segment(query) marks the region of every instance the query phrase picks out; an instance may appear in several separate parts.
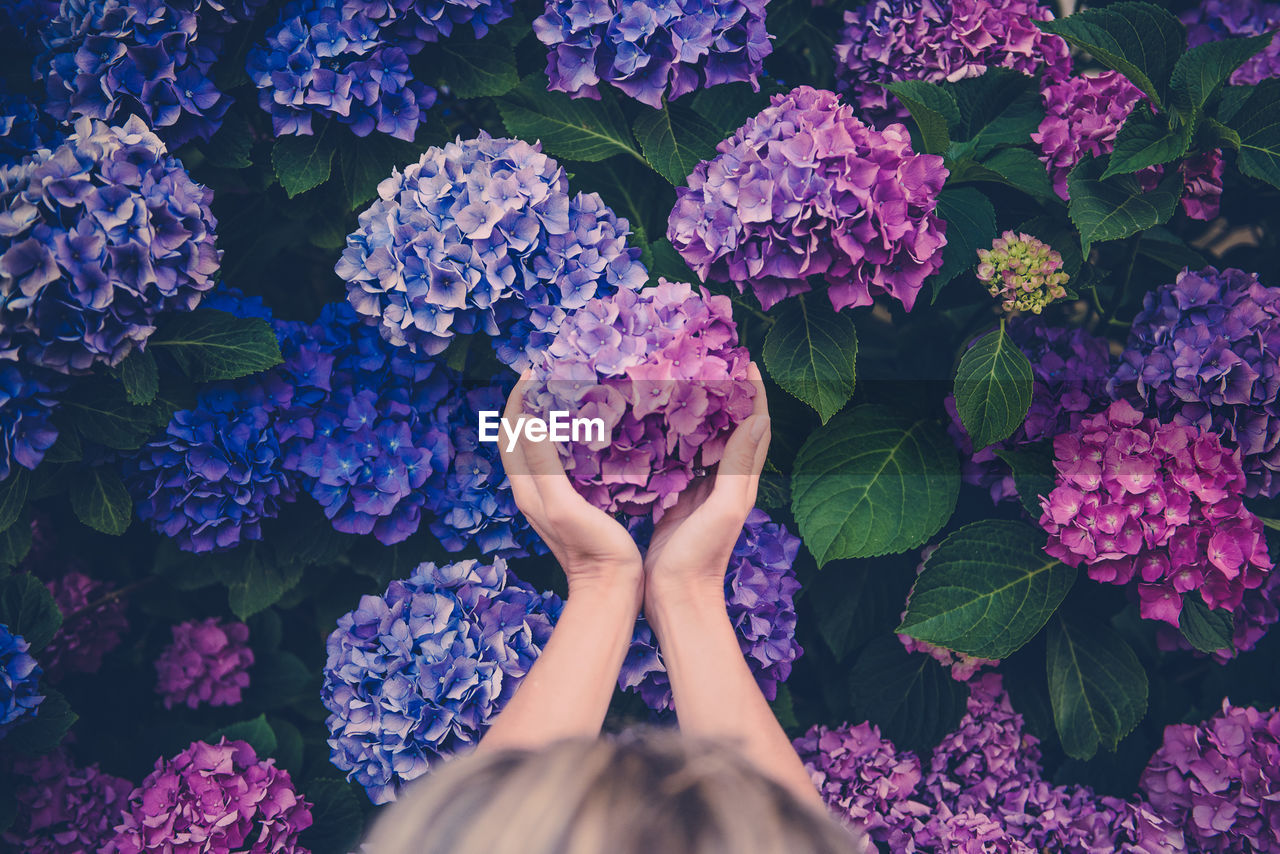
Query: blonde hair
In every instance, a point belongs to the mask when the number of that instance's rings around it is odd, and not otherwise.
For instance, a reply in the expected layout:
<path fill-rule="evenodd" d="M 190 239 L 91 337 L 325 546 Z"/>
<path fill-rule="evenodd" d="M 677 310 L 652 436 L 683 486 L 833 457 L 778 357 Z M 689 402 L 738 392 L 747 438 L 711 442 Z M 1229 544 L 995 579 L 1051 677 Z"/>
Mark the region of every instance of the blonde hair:
<path fill-rule="evenodd" d="M 685 741 L 674 735 L 655 731 L 608 740 L 567 740 L 537 751 L 513 750 L 460 758 L 405 790 L 375 825 L 363 849 L 368 854 L 860 854 L 873 848 L 763 775 L 728 747 L 712 742 Z"/>

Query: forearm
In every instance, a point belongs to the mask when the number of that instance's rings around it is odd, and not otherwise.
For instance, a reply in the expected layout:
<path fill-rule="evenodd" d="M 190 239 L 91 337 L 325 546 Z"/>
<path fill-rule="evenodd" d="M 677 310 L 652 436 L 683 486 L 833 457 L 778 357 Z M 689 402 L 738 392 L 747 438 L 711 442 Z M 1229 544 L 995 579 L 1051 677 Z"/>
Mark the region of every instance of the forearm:
<path fill-rule="evenodd" d="M 562 738 L 578 736 L 595 737 L 602 726 L 634 628 L 638 605 L 638 594 L 619 584 L 608 587 L 590 587 L 572 592 L 546 646 L 503 711 L 497 717 L 477 749 L 485 751 L 509 747 L 537 747 Z"/>
<path fill-rule="evenodd" d="M 809 803 L 822 804 L 811 779 L 761 691 L 744 658 L 726 608 L 723 589 L 708 588 L 697 592 L 685 590 L 649 597 L 645 615 L 654 628 L 671 684 L 676 712 L 682 732 L 691 735 L 736 740 L 757 767 Z"/>

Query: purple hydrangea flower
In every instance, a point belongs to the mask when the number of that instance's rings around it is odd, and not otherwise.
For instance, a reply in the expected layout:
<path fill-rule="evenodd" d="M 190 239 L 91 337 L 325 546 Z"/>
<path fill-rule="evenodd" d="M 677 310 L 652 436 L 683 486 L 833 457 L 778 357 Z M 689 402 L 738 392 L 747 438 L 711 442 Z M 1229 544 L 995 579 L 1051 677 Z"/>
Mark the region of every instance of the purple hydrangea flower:
<path fill-rule="evenodd" d="M 158 854 L 181 851 L 196 854 L 307 854 L 298 843 L 298 835 L 312 825 L 311 805 L 295 789 L 288 771 L 276 766 L 274 759 L 260 760 L 249 743 L 222 739 L 217 745 L 197 741 L 171 759 L 158 759 L 153 772 L 132 792 L 114 836 L 102 850 L 104 854 Z"/>
<path fill-rule="evenodd" d="M 980 658 L 961 653 L 914 638 L 909 635 L 899 633 L 897 637 L 907 651 L 924 653 L 935 659 L 947 669 L 951 677 L 957 681 L 967 682 L 980 670 L 998 665 L 1000 661 Z M 917 568 L 917 576 L 923 572 L 930 556 L 936 551 L 938 546 L 935 544 L 924 547 L 921 551 L 921 561 Z M 901 618 L 907 616 L 905 607 Z M 910 600 L 908 593 L 908 605 Z"/>
<path fill-rule="evenodd" d="M 52 417 L 58 406 L 58 395 L 65 390 L 66 382 L 61 375 L 29 365 L 0 365 L 0 481 L 7 479 L 12 472 L 14 464 L 29 470 L 35 469 L 58 438 L 58 428 Z"/>
<path fill-rule="evenodd" d="M 227 622 L 211 617 L 201 621 L 189 621 L 171 626 L 172 642 L 155 661 L 157 675 L 156 690 L 162 697 L 166 710 L 180 703 L 193 710 L 204 703 L 211 706 L 237 705 L 241 702 L 243 689 L 248 687 L 255 654 L 248 646 L 249 628 L 243 623 Z"/>
<path fill-rule="evenodd" d="M 1033 376 L 1032 401 L 1024 422 L 1007 440 L 976 452 L 972 451 L 972 443 L 960 420 L 953 396 L 948 394 L 944 404 L 951 419 L 947 430 L 962 453 L 962 474 L 965 482 L 988 489 L 994 503 L 1017 498 L 1017 492 L 1010 470 L 996 455 L 996 450 L 1043 442 L 1061 433 L 1074 432 L 1085 415 L 1108 402 L 1107 388 L 1112 362 L 1107 340 L 1090 334 L 1084 330 L 1053 327 L 1034 317 L 1020 316 L 1009 319 L 1006 325 L 1006 334 L 1031 363 Z"/>
<path fill-rule="evenodd" d="M 1262 286 L 1256 275 L 1232 268 L 1221 270 L 1209 267 L 1197 272 L 1185 269 L 1173 282 L 1148 293 L 1131 327 L 1126 349 L 1109 388 L 1114 396 L 1124 398 L 1164 420 L 1190 425 L 1221 435 L 1227 447 L 1239 448 L 1248 480 L 1246 495 L 1280 495 L 1280 373 L 1280 289 Z"/>
<path fill-rule="evenodd" d="M 775 522 L 762 510 L 753 508 L 732 551 L 725 580 L 725 595 L 729 616 L 737 633 L 739 645 L 764 695 L 771 700 L 776 698 L 778 684 L 789 678 L 793 662 L 804 652 L 795 639 L 796 615 L 793 598 L 801 586 L 792 568 L 801 541 L 783 525 Z M 640 617 L 618 680 L 621 688 L 639 693 L 649 707 L 657 712 L 674 709 L 669 679 L 651 627 Z"/>
<path fill-rule="evenodd" d="M 92 578 L 77 569 L 72 569 L 46 584 L 63 617 L 62 624 L 40 655 L 51 682 L 71 673 L 95 673 L 100 669 L 103 657 L 118 646 L 129 625 L 125 613 L 125 601 L 120 598 L 107 598 L 114 590 L 110 584 Z"/>
<path fill-rule="evenodd" d="M 765 24 L 766 0 L 644 0 L 630 3 L 617 0 L 547 0 L 544 13 L 533 22 L 534 33 L 549 50 L 546 70 L 551 90 L 566 92 L 575 97 L 600 98 L 598 85 L 604 81 L 654 109 L 700 87 L 739 81 L 748 81 L 757 92 L 763 60 L 773 51 Z"/>
<path fill-rule="evenodd" d="M 1038 522 L 1050 535 L 1044 551 L 1075 568 L 1084 563 L 1092 580 L 1119 585 L 1136 584 L 1142 617 L 1179 625 L 1183 594 L 1196 591 L 1208 607 L 1237 610 L 1246 591 L 1261 587 L 1272 570 L 1260 521 L 1242 505 L 1245 480 L 1237 454 L 1223 448 L 1217 436 L 1192 426 L 1158 423 L 1122 400 L 1080 422 L 1077 432 L 1054 438 L 1056 486 L 1042 501 L 1043 514 Z"/>
<path fill-rule="evenodd" d="M 704 467 L 718 463 L 733 428 L 751 415 L 754 390 L 746 376 L 749 355 L 738 343 L 729 298 L 696 291 L 689 285 L 661 280 L 659 286 L 591 300 L 566 320 L 549 348 L 535 356 L 533 382 L 525 396 L 526 411 L 548 417 L 558 411 L 603 422 L 603 435 L 589 431 L 576 440 L 558 445 L 565 469 L 576 489 L 598 508 L 640 516 L 663 513 Z"/>
<path fill-rule="evenodd" d="M 874 295 L 890 294 L 910 310 L 926 277 L 941 268 L 946 226 L 935 214 L 937 196 L 948 174 L 940 156 L 913 153 L 906 127 L 893 123 L 880 132 L 864 124 L 831 92 L 804 86 L 773 97 L 770 105 L 717 147 L 717 157 L 699 164 L 685 186 L 678 189 L 666 236 L 700 278 L 735 283 L 743 293 L 749 286 L 766 310 L 783 298 L 810 290 L 807 278 L 821 275 L 828 284 L 827 294 L 835 308 L 871 305 Z"/>
<path fill-rule="evenodd" d="M 83 117 L 108 121 L 130 114 L 139 114 L 174 147 L 195 139 L 207 140 L 218 130 L 232 100 L 215 85 L 208 75 L 223 46 L 225 31 L 241 17 L 246 17 L 266 0 L 252 0 L 237 7 L 208 0 L 65 0 L 51 22 L 39 29 L 46 49 L 36 62 L 36 69 L 45 79 L 48 97 L 45 109 L 57 119 L 68 122 Z"/>
<path fill-rule="evenodd" d="M 1145 98 L 1139 89 L 1117 71 L 1105 71 L 1097 74 L 1047 78 L 1042 87 L 1042 97 L 1047 114 L 1030 138 L 1041 147 L 1041 161 L 1045 163 L 1058 196 L 1065 200 L 1069 198 L 1067 178 L 1072 169 L 1088 154 L 1097 157 L 1112 152 L 1117 134 L 1124 121 Z"/>
<path fill-rule="evenodd" d="M 1039 31 L 1034 22 L 1054 18 L 1049 8 L 1031 0 L 872 0 L 844 14 L 845 26 L 835 50 L 837 86 L 866 119 L 879 125 L 892 121 L 905 121 L 908 113 L 882 84 L 905 80 L 920 80 L 939 83 L 980 76 L 992 67 L 1009 68 L 1032 76 L 1042 69 L 1048 77 L 1065 77 L 1071 73 L 1071 61 L 1065 40 Z"/>
<path fill-rule="evenodd" d="M 12 729 L 38 714 L 38 708 L 45 697 L 38 693 L 38 684 L 43 671 L 29 652 L 29 644 L 22 636 L 11 632 L 6 624 L 0 623 L 0 739 Z"/>
<path fill-rule="evenodd" d="M 471 560 L 440 566 L 424 562 L 408 579 L 393 581 L 383 596 L 363 596 L 357 609 L 343 616 L 328 640 L 322 699 L 330 714 L 327 720 L 332 763 L 365 788 L 374 804 L 392 801 L 401 785 L 424 774 L 442 758 L 476 741 L 513 694 L 548 641 L 563 604 L 553 593 L 538 593 L 510 573 L 500 557 L 490 566 Z"/>
<path fill-rule="evenodd" d="M 1151 811 L 1169 826 L 1184 833 L 1189 847 L 1176 849 L 1203 852 L 1263 852 L 1280 848 L 1280 713 L 1275 709 L 1265 711 L 1232 705 L 1224 699 L 1222 712 L 1201 724 L 1177 724 L 1166 727 L 1163 741 L 1142 775 L 1141 788 L 1150 803 Z"/>
<path fill-rule="evenodd" d="M 1184 192 L 1181 201 L 1182 208 L 1189 218 L 1204 221 L 1214 220 L 1219 214 L 1223 188 L 1224 162 L 1221 149 L 1217 148 L 1192 156 L 1182 161 L 1179 167 L 1183 176 Z"/>
<path fill-rule="evenodd" d="M 118 819 L 133 787 L 130 781 L 102 772 L 97 763 L 84 767 L 77 766 L 63 747 L 49 754 L 14 761 L 13 773 L 26 779 L 15 795 L 18 807 L 15 823 L 0 838 L 15 850 L 31 854 L 75 854 L 100 851 L 112 837 L 114 824 Z"/>
<path fill-rule="evenodd" d="M 344 17 L 362 13 L 379 25 L 390 40 L 415 53 L 426 42 L 434 42 L 452 35 L 454 27 L 469 24 L 476 39 L 484 37 L 491 27 L 511 16 L 513 9 L 511 0 L 343 0 Z"/>
<path fill-rule="evenodd" d="M 74 133 L 53 150 L 41 150 L 18 165 L 0 168 L 0 291 L 7 295 L 0 310 L 0 357 L 67 373 L 87 372 L 95 363 L 117 364 L 152 334 L 154 317 L 163 310 L 191 310 L 212 286 L 221 255 L 216 248 L 210 191 L 192 181 L 179 161 L 169 156 L 159 138 L 135 115 L 119 128 L 85 118 L 76 123 Z"/>
<path fill-rule="evenodd" d="M 1187 47 L 1196 47 L 1202 44 L 1227 38 L 1255 36 L 1280 29 L 1280 4 L 1250 0 L 1203 0 L 1200 4 L 1183 11 L 1180 16 L 1187 29 Z M 1230 84 L 1237 86 L 1256 85 L 1264 80 L 1280 76 L 1280 41 L 1273 40 L 1263 51 L 1246 61 L 1231 75 Z"/>
<path fill-rule="evenodd" d="M 508 559 L 546 553 L 548 549 L 517 507 L 501 461 L 499 445 L 479 440 L 479 414 L 484 411 L 502 413 L 511 382 L 468 388 L 460 382 L 434 416 L 439 428 L 449 439 L 451 448 L 447 466 L 432 482 L 428 499 L 431 512 L 430 529 L 448 551 L 457 552 L 473 543 L 483 555 Z"/>
<path fill-rule="evenodd" d="M 643 286 L 648 277 L 636 249 L 627 248 L 628 222 L 615 216 L 595 193 L 570 198 L 565 170 L 534 145 L 515 139 L 494 139 L 482 132 L 478 138 L 429 149 L 419 160 L 379 184 L 379 199 L 359 217 L 360 230 L 350 235 L 336 271 L 348 284 L 348 299 L 360 314 L 377 321 L 386 340 L 434 355 L 444 350 L 455 335 L 479 332 L 500 337 L 499 358 L 521 371 L 532 355 L 546 344 L 566 315 L 594 297 Z"/>

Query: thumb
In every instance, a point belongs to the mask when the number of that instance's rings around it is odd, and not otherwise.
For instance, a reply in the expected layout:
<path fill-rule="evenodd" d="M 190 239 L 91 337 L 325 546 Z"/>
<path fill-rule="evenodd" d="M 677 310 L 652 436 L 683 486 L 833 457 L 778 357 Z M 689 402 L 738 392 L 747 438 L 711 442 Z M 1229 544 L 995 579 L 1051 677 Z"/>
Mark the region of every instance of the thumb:
<path fill-rule="evenodd" d="M 731 436 L 716 471 L 714 492 L 730 491 L 734 496 L 744 498 L 754 493 L 753 487 L 762 468 L 767 451 L 769 439 L 770 417 L 766 414 L 754 414 L 740 424 Z"/>

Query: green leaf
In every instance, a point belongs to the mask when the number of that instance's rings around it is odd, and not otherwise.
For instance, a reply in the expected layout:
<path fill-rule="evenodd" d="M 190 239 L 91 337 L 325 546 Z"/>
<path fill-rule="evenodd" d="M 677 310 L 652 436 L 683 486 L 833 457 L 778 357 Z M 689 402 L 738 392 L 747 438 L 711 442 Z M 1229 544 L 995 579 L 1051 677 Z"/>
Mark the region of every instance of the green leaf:
<path fill-rule="evenodd" d="M 722 139 L 720 132 L 691 109 L 678 105 L 664 105 L 663 109 L 643 111 L 636 119 L 633 128 L 647 162 L 672 185 L 681 187 L 700 162 L 714 156 L 716 146 Z"/>
<path fill-rule="evenodd" d="M 1204 43 L 1189 50 L 1179 58 L 1172 71 L 1171 86 L 1175 105 L 1185 117 L 1198 116 L 1208 102 L 1228 80 L 1233 72 L 1253 56 L 1266 49 L 1275 33 L 1265 33 L 1254 37 L 1221 39 Z"/>
<path fill-rule="evenodd" d="M 330 131 L 331 123 L 321 123 L 316 133 L 308 136 L 291 134 L 277 137 L 271 156 L 276 176 L 290 198 L 318 187 L 329 179 L 336 147 Z"/>
<path fill-rule="evenodd" d="M 95 443 L 116 450 L 135 450 L 151 438 L 158 428 L 156 410 L 152 407 L 136 406 L 128 402 L 122 385 L 111 383 L 83 383 L 63 400 L 63 406 L 69 413 L 71 422 L 81 434 Z"/>
<path fill-rule="evenodd" d="M 244 111 L 233 107 L 226 115 L 219 129 L 202 148 L 208 163 L 216 168 L 237 169 L 247 168 L 252 165 L 251 155 L 254 142 L 252 125 Z"/>
<path fill-rule="evenodd" d="M 149 342 L 149 346 L 164 348 L 174 357 L 184 372 L 196 383 L 235 379 L 266 370 L 282 362 L 278 341 L 269 323 L 261 318 L 239 318 L 227 312 L 209 309 L 202 309 L 192 312 L 171 315 L 163 321 Z"/>
<path fill-rule="evenodd" d="M 989 520 L 970 524 L 947 536 L 926 562 L 912 589 L 905 616 L 897 631 L 944 648 L 981 658 L 1004 659 L 1029 641 L 1046 624 L 1073 585 L 1078 572 L 1044 553 L 1045 534 L 1024 522 Z"/>
<path fill-rule="evenodd" d="M 159 391 L 159 372 L 154 356 L 148 351 L 135 348 L 119 366 L 119 376 L 124 386 L 128 402 L 137 405 L 147 405 L 154 401 Z"/>
<path fill-rule="evenodd" d="M 928 655 L 908 653 L 894 635 L 883 635 L 871 641 L 858 657 L 850 673 L 851 697 L 856 718 L 869 721 L 879 727 L 883 736 L 901 749 L 928 755 L 946 734 L 955 729 L 964 714 L 968 692 L 967 684 L 952 679 L 944 667 Z"/>
<path fill-rule="evenodd" d="M 1187 244 L 1176 234 L 1164 227 L 1157 226 L 1144 231 L 1140 237 L 1139 251 L 1141 255 L 1164 265 L 1175 272 L 1181 272 L 1184 268 L 1201 269 L 1209 264 L 1207 259 L 1199 252 Z"/>
<path fill-rule="evenodd" d="M 274 753 L 277 765 L 289 771 L 294 780 L 300 779 L 305 756 L 305 742 L 299 728 L 288 720 L 277 716 L 272 716 L 268 721 L 277 739 L 277 747 Z"/>
<path fill-rule="evenodd" d="M 1115 630 L 1102 623 L 1082 624 L 1068 621 L 1059 613 L 1048 624 L 1046 663 L 1051 703 L 1056 726 L 1065 752 L 1076 759 L 1091 759 L 1100 747 L 1114 751 L 1121 739 L 1135 727 L 1145 714 L 1148 694 L 1147 675 L 1133 650 Z"/>
<path fill-rule="evenodd" d="M 691 107 L 702 118 L 716 128 L 722 138 L 730 135 L 744 124 L 746 120 L 768 106 L 770 98 L 766 91 L 753 91 L 749 83 L 739 82 L 701 88 L 692 96 Z"/>
<path fill-rule="evenodd" d="M 264 714 L 259 714 L 256 718 L 231 724 L 214 731 L 204 740 L 214 745 L 224 737 L 231 741 L 243 741 L 249 744 L 257 754 L 259 759 L 264 759 L 272 755 L 277 749 L 277 738 Z"/>
<path fill-rule="evenodd" d="M 114 536 L 122 535 L 129 527 L 133 510 L 132 499 L 119 474 L 113 467 L 99 466 L 88 470 L 72 482 L 69 495 L 72 508 L 79 520 L 89 527 L 102 533 Z"/>
<path fill-rule="evenodd" d="M 26 723 L 16 728 L 7 735 L 5 745 L 30 755 L 38 755 L 50 752 L 61 744 L 66 734 L 78 718 L 61 692 L 42 684 L 40 690 L 44 697 L 36 716 Z"/>
<path fill-rule="evenodd" d="M 1002 322 L 999 328 L 987 334 L 966 350 L 960 361 L 954 383 L 955 404 L 962 423 L 976 451 L 1009 437 L 1025 420 L 1031 401 L 1033 378 L 1030 362 L 1008 336 Z"/>
<path fill-rule="evenodd" d="M 765 339 L 763 349 L 764 363 L 770 375 L 784 390 L 816 410 L 824 424 L 851 399 L 855 388 L 857 344 L 856 329 L 848 315 L 832 310 L 829 300 L 821 298 L 807 301 L 801 296 L 783 302 Z"/>
<path fill-rule="evenodd" d="M 62 622 L 62 616 L 49 590 L 33 575 L 23 573 L 9 576 L 0 581 L 0 624 L 6 625 L 12 633 L 20 635 L 29 643 L 33 654 L 44 648 L 54 636 Z"/>
<path fill-rule="evenodd" d="M 1043 201 L 1054 201 L 1058 198 L 1044 163 L 1030 150 L 1022 148 L 1004 148 L 995 152 L 980 164 L 980 168 L 987 171 L 1004 183 Z"/>
<path fill-rule="evenodd" d="M 319 683 L 313 686 L 311 670 L 293 653 L 276 650 L 264 654 L 260 654 L 253 666 L 246 700 L 255 708 L 274 709 L 287 706 L 301 699 L 313 697 Z"/>
<path fill-rule="evenodd" d="M 1232 612 L 1227 609 L 1211 609 L 1195 591 L 1183 594 L 1183 604 L 1180 616 L 1179 627 L 1184 638 L 1196 649 L 1205 653 L 1212 653 L 1221 650 L 1230 650 L 1234 648 L 1234 621 Z"/>
<path fill-rule="evenodd" d="M 61 430 L 57 440 L 54 444 L 46 453 L 44 462 L 49 464 L 79 462 L 83 460 L 83 447 L 79 433 L 75 430 Z"/>
<path fill-rule="evenodd" d="M 992 203 L 983 193 L 971 187 L 945 187 L 938 196 L 937 213 L 947 224 L 947 243 L 943 250 L 943 264 L 939 271 L 928 278 L 935 302 L 940 292 L 953 278 L 977 265 L 976 249 L 989 247 L 996 235 L 996 216 Z"/>
<path fill-rule="evenodd" d="M 355 210 L 376 197 L 378 184 L 391 176 L 392 172 L 418 160 L 421 150 L 413 144 L 382 133 L 374 133 L 361 139 L 352 135 L 342 143 L 338 150 L 338 166 L 349 208 Z"/>
<path fill-rule="evenodd" d="M 1068 213 L 1081 235 L 1082 251 L 1086 256 L 1094 243 L 1124 238 L 1165 222 L 1173 215 L 1182 192 L 1182 179 L 1177 169 L 1170 171 L 1155 190 L 1145 193 L 1131 175 L 1102 181 L 1097 177 L 1099 161 L 1086 157 L 1068 176 L 1069 202 Z"/>
<path fill-rule="evenodd" d="M 23 512 L 16 522 L 0 533 L 0 578 L 4 578 L 10 569 L 24 560 L 30 550 L 33 540 L 29 513 Z"/>
<path fill-rule="evenodd" d="M 832 559 L 874 556 L 905 551 L 922 545 L 946 523 L 954 509 L 959 489 L 959 465 L 954 447 L 942 428 L 931 419 L 910 417 L 880 405 L 863 405 L 847 411 L 812 433 L 799 451 L 792 470 L 792 510 L 803 540 L 821 566 Z"/>
<path fill-rule="evenodd" d="M 893 556 L 857 561 L 835 561 L 827 565 L 804 589 L 803 600 L 813 613 L 813 624 L 838 663 L 844 663 L 856 651 L 877 635 L 889 632 L 898 623 L 914 574 L 915 558 L 910 556 Z"/>
<path fill-rule="evenodd" d="M 273 605 L 300 582 L 304 567 L 288 563 L 276 565 L 267 561 L 261 548 L 251 545 L 244 549 L 240 564 L 226 580 L 228 588 L 228 600 L 231 610 L 239 619 L 243 620 Z"/>
<path fill-rule="evenodd" d="M 1239 135 L 1237 164 L 1243 173 L 1280 188 L 1280 80 L 1268 79 L 1256 86 L 1252 94 L 1228 122 L 1229 127 Z"/>
<path fill-rule="evenodd" d="M 651 281 L 656 281 L 660 276 L 676 282 L 697 283 L 701 281 L 687 265 L 678 252 L 666 237 L 654 241 L 651 245 L 651 255 L 654 260 L 649 272 Z"/>
<path fill-rule="evenodd" d="M 961 121 L 956 134 L 965 141 L 970 156 L 981 158 L 999 146 L 1025 144 L 1044 118 L 1044 109 L 1038 88 L 1032 85 L 1032 78 L 1011 69 L 991 68 L 979 77 L 966 78 L 944 86 L 955 97 Z"/>
<path fill-rule="evenodd" d="M 1130 174 L 1151 166 L 1165 164 L 1182 157 L 1189 149 L 1192 127 L 1189 123 L 1176 130 L 1170 130 L 1165 120 L 1153 117 L 1148 108 L 1141 104 L 1130 115 L 1118 133 L 1107 167 L 1099 178 L 1104 181 L 1114 175 Z"/>
<path fill-rule="evenodd" d="M 358 842 L 363 832 L 363 816 L 359 800 L 350 784 L 340 779 L 324 778 L 313 778 L 307 781 L 301 793 L 313 806 L 314 823 L 299 836 L 299 845 L 314 854 L 345 854 L 358 848 Z"/>
<path fill-rule="evenodd" d="M 532 75 L 496 103 L 509 133 L 530 141 L 540 141 L 547 152 L 566 159 L 593 162 L 618 154 L 627 154 L 643 161 L 614 97 L 608 89 L 601 90 L 601 100 L 573 99 L 564 93 L 546 91 L 546 78 L 542 75 Z"/>
<path fill-rule="evenodd" d="M 439 42 L 436 48 L 440 54 L 442 78 L 457 97 L 465 99 L 502 96 L 514 89 L 520 82 L 517 70 L 515 53 L 511 48 L 493 40 L 472 40 L 453 38 Z"/>
<path fill-rule="evenodd" d="M 27 499 L 30 481 L 29 471 L 13 463 L 10 476 L 0 483 L 0 532 L 5 531 L 21 517 Z"/>
<path fill-rule="evenodd" d="M 1186 38 L 1184 27 L 1173 14 L 1157 6 L 1143 2 L 1121 2 L 1097 9 L 1088 9 L 1060 19 L 1032 22 L 1041 29 L 1058 35 L 1091 55 L 1105 66 L 1120 72 L 1148 96 L 1156 107 L 1161 107 L 1174 65 L 1185 50 Z"/>
<path fill-rule="evenodd" d="M 790 732 L 801 728 L 795 713 L 792 695 L 787 685 L 782 684 L 777 687 L 776 699 L 768 702 L 780 726 L 785 730 Z"/>
<path fill-rule="evenodd" d="M 1046 496 L 1053 490 L 1056 480 L 1052 457 L 1032 447 L 1020 447 L 1018 448 L 995 449 L 994 454 L 1011 468 L 1019 499 L 1028 514 L 1033 520 L 1038 520 L 1042 513 L 1039 501 L 1040 496 Z"/>
<path fill-rule="evenodd" d="M 960 113 L 955 97 L 946 89 L 938 85 L 918 80 L 904 80 L 884 85 L 908 110 L 919 129 L 925 153 L 944 154 L 950 144 L 949 127 L 960 123 Z"/>

